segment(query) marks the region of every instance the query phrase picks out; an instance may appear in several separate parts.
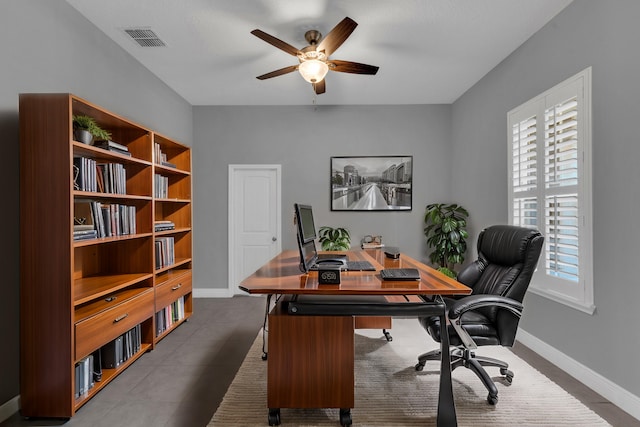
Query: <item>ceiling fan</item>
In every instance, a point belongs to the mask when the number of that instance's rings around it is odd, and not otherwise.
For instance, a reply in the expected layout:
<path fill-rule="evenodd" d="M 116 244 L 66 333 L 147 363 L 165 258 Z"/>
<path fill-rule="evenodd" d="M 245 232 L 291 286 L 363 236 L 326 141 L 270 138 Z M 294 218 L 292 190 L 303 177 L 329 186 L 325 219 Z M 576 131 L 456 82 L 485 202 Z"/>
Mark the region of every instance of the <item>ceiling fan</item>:
<path fill-rule="evenodd" d="M 289 54 L 298 58 L 299 64 L 286 67 L 258 76 L 257 79 L 263 80 L 282 75 L 298 70 L 306 81 L 311 83 L 316 94 L 325 93 L 326 89 L 325 77 L 328 71 L 333 71 L 357 74 L 375 75 L 380 67 L 354 62 L 329 59 L 330 55 L 338 49 L 356 28 L 358 24 L 347 16 L 339 23 L 323 38 L 319 31 L 313 30 L 307 31 L 304 36 L 309 45 L 301 49 L 296 48 L 285 42 L 258 29 L 251 31 L 252 34 Z"/>

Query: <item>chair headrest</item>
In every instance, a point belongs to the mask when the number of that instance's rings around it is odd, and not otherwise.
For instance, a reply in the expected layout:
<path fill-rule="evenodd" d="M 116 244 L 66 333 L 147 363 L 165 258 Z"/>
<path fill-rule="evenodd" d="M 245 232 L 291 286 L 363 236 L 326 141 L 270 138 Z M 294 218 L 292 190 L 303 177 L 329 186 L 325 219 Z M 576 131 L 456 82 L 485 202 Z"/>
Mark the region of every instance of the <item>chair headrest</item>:
<path fill-rule="evenodd" d="M 531 243 L 532 239 L 541 235 L 539 231 L 532 229 L 509 225 L 494 225 L 483 230 L 479 235 L 477 244 L 478 254 L 488 262 L 506 266 L 509 266 L 525 262 L 528 247 Z"/>

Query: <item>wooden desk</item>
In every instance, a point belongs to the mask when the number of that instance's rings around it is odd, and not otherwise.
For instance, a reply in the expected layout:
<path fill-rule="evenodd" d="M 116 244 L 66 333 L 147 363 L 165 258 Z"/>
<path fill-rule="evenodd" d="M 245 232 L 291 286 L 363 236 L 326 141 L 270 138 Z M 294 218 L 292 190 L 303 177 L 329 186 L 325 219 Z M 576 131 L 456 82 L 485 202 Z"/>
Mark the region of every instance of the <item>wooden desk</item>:
<path fill-rule="evenodd" d="M 287 312 L 285 296 L 274 308 L 269 315 L 269 343 L 267 401 L 270 425 L 280 425 L 280 408 L 340 408 L 340 421 L 342 425 L 351 425 L 350 409 L 354 404 L 354 317 L 350 315 L 293 315 Z M 471 289 L 404 254 L 397 260 L 387 259 L 381 250 L 347 251 L 349 260 L 367 260 L 376 267 L 376 271 L 342 272 L 340 285 L 319 285 L 316 271 L 301 275 L 298 265 L 300 260 L 296 251 L 284 251 L 242 282 L 239 288 L 251 294 L 385 296 L 390 302 L 389 309 L 398 304 L 439 307 L 442 322 L 446 321 L 443 305 L 425 301 L 421 295 L 437 298 L 444 295 L 461 295 L 471 293 Z M 448 337 L 444 336 L 441 343 L 442 357 L 438 411 L 438 426 L 457 426 L 452 392 Z M 379 272 L 382 268 L 417 268 L 421 275 L 421 281 L 382 281 Z M 386 316 L 397 314 L 389 311 Z"/>

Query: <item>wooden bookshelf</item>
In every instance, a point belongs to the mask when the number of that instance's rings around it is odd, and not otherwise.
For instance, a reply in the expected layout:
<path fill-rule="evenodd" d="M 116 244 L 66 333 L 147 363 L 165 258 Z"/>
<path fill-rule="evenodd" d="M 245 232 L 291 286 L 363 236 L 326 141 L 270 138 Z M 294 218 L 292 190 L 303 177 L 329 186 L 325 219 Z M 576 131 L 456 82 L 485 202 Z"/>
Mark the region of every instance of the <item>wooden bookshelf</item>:
<path fill-rule="evenodd" d="M 190 148 L 71 94 L 20 94 L 20 246 L 21 412 L 23 416 L 69 418 L 93 396 L 165 336 L 190 317 L 193 311 L 191 280 L 192 255 L 191 184 L 191 153 Z M 115 368 L 102 368 L 102 379 L 76 397 L 78 364 L 134 327 L 139 348 Z M 124 169 L 126 191 L 122 194 L 78 190 L 78 166 L 73 164 L 75 156 Z M 128 155 L 73 141 L 72 115 L 88 115 L 112 135 L 111 139 L 127 148 Z M 156 238 L 173 238 L 175 263 L 156 268 Z M 160 333 L 156 324 L 157 312 L 174 306 L 181 316 Z M 81 223 L 86 228 L 100 228 L 101 221 L 105 235 L 89 235 L 83 240 L 74 240 L 74 224 Z M 154 174 L 166 176 L 167 196 L 154 198 Z M 155 221 L 171 221 L 176 228 L 155 232 Z M 93 206 L 90 215 L 74 212 L 84 202 Z M 156 149 L 165 155 L 156 159 Z"/>

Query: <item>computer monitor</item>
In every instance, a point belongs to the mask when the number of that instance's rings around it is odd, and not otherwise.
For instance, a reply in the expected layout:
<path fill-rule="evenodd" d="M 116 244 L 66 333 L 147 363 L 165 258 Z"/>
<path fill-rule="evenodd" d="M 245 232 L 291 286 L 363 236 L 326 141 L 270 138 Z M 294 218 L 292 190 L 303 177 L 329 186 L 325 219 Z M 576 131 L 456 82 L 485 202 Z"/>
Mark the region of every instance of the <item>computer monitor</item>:
<path fill-rule="evenodd" d="M 311 206 L 302 204 L 295 203 L 294 206 L 298 238 L 302 244 L 305 244 L 316 239 L 317 238 L 313 215 L 312 208 Z"/>

